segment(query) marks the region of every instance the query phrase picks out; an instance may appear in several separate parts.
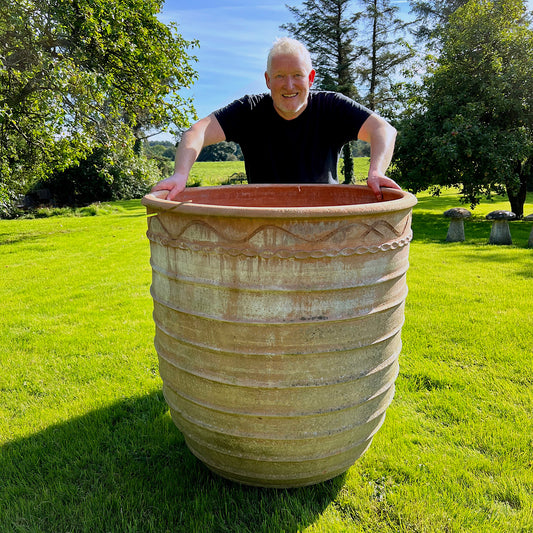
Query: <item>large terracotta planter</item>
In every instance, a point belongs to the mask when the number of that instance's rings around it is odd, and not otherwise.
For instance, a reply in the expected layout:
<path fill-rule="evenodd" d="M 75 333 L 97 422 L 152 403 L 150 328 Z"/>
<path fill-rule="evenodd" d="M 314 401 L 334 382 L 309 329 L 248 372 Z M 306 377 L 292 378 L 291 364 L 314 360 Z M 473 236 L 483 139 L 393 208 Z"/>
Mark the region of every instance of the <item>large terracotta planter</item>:
<path fill-rule="evenodd" d="M 148 220 L 153 276 L 152 291 L 156 329 L 155 344 L 158 353 L 164 394 L 174 420 L 191 451 L 212 470 L 225 477 L 246 484 L 274 487 L 296 487 L 324 481 L 345 471 L 367 449 L 383 421 L 393 396 L 404 317 L 411 211 L 416 199 L 408 193 L 385 189 L 383 202 L 377 202 L 367 187 L 335 185 L 246 185 L 186 189 L 176 203 L 149 195 L 142 200 L 150 215 Z"/>

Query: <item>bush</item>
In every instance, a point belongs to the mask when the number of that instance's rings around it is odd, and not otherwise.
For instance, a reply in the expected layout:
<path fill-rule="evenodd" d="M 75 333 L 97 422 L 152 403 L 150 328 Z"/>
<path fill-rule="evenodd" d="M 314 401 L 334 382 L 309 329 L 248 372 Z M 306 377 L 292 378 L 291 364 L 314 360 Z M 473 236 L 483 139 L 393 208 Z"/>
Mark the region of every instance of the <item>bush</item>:
<path fill-rule="evenodd" d="M 163 177 L 162 172 L 156 161 L 148 160 L 143 156 L 139 156 L 134 158 L 128 169 L 120 170 L 114 177 L 112 184 L 112 195 L 111 200 L 125 200 L 129 199 L 140 198 L 150 191 L 152 186 Z M 117 170 L 117 167 L 113 167 Z"/>
<path fill-rule="evenodd" d="M 201 162 L 218 161 L 234 161 L 243 160 L 242 152 L 240 147 L 237 143 L 233 142 L 222 141 L 222 142 L 204 147 L 198 157 L 197 161 Z"/>
<path fill-rule="evenodd" d="M 58 206 L 79 206 L 88 205 L 95 202 L 139 198 L 148 192 L 152 184 L 161 179 L 161 173 L 155 162 L 149 161 L 142 155 L 133 155 L 127 156 L 117 161 L 111 161 L 108 153 L 103 148 L 97 148 L 92 154 L 75 166 L 54 174 L 44 182 L 39 183 L 30 191 L 30 196 L 34 198 L 34 202 L 39 203 L 35 195 L 38 190 L 45 188 L 50 191 L 51 202 Z"/>
<path fill-rule="evenodd" d="M 370 157 L 370 144 L 360 140 L 351 143 L 352 151 L 352 157 Z"/>

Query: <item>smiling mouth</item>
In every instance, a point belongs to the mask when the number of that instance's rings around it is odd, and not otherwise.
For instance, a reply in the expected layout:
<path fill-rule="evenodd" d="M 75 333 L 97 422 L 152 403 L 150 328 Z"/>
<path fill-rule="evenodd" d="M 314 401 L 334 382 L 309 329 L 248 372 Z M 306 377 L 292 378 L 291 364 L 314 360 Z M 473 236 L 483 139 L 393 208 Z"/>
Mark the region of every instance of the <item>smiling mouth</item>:
<path fill-rule="evenodd" d="M 282 94 L 283 98 L 294 98 L 299 94 L 297 93 L 293 93 L 289 94 L 285 94 L 283 96 Z"/>

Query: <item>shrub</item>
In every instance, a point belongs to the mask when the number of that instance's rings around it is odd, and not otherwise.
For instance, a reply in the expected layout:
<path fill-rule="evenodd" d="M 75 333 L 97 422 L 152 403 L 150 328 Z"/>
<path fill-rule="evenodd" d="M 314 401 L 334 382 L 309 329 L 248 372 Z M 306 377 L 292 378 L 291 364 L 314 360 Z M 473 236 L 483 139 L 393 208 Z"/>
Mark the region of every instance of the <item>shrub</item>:
<path fill-rule="evenodd" d="M 77 165 L 55 173 L 44 182 L 38 183 L 29 194 L 34 196 L 37 190 L 44 188 L 49 189 L 52 203 L 59 206 L 79 206 L 88 205 L 95 202 L 139 198 L 148 192 L 152 184 L 160 179 L 161 173 L 154 161 L 148 161 L 143 155 L 126 155 L 113 161 L 104 148 L 99 148 Z"/>

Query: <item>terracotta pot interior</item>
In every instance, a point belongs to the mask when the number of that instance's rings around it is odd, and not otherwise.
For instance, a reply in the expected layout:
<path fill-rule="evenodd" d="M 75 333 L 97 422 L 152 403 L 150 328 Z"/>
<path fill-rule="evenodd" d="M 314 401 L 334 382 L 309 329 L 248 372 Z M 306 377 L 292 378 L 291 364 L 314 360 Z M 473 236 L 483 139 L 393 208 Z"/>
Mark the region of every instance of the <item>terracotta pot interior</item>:
<path fill-rule="evenodd" d="M 197 204 L 223 206 L 234 206 L 267 208 L 320 207 L 370 204 L 378 202 L 370 189 L 366 187 L 345 187 L 337 185 L 289 186 L 246 186 L 187 188 L 179 197 L 178 202 L 191 202 Z M 401 191 L 383 190 L 385 200 L 394 200 L 403 198 Z"/>

